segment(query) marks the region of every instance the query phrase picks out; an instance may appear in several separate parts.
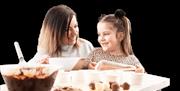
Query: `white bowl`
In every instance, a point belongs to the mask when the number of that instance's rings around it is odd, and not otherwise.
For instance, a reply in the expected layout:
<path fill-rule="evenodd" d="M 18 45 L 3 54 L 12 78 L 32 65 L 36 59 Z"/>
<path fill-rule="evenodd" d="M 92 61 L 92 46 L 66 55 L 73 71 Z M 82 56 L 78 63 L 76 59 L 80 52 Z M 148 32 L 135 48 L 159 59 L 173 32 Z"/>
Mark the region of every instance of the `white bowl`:
<path fill-rule="evenodd" d="M 56 65 L 60 67 L 65 70 L 68 70 L 69 71 L 73 69 L 74 67 L 78 62 L 80 58 L 81 57 L 55 57 L 53 58 L 49 58 L 49 64 Z"/>

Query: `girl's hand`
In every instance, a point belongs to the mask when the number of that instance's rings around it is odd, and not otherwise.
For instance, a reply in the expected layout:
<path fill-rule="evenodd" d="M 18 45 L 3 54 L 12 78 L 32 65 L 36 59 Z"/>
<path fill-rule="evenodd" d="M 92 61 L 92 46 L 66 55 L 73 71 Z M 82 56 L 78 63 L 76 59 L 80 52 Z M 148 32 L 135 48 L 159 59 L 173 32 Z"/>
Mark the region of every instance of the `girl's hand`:
<path fill-rule="evenodd" d="M 140 73 L 145 73 L 145 70 L 143 66 L 142 65 L 138 65 L 137 67 L 136 65 L 136 69 L 135 72 Z"/>

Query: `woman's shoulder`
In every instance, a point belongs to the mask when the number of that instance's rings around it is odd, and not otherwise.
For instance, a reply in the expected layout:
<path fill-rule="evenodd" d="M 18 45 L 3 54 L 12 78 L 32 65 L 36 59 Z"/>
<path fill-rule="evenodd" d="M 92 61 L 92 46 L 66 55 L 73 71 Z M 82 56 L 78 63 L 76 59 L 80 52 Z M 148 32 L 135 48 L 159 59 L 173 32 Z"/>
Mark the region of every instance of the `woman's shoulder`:
<path fill-rule="evenodd" d="M 88 50 L 92 51 L 94 48 L 93 44 L 89 41 L 85 39 L 81 38 L 78 39 L 78 40 L 80 48 L 84 50 Z"/>
<path fill-rule="evenodd" d="M 92 44 L 89 40 L 81 38 L 79 38 L 78 41 L 83 44 Z"/>

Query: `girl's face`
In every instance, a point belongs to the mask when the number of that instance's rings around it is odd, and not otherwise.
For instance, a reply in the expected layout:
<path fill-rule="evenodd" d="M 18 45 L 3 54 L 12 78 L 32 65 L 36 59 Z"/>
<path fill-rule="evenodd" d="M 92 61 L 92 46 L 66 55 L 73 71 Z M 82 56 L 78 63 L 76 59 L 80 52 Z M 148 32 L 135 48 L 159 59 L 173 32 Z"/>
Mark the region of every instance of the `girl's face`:
<path fill-rule="evenodd" d="M 69 28 L 69 31 L 65 33 L 64 37 L 63 42 L 66 46 L 66 44 L 70 45 L 74 45 L 77 41 L 77 40 L 79 33 L 79 29 L 77 20 L 75 16 L 75 14 L 72 18 Z"/>
<path fill-rule="evenodd" d="M 121 32 L 117 32 L 117 29 L 113 27 L 110 23 L 104 22 L 99 22 L 97 25 L 98 39 L 98 41 L 104 51 L 108 51 L 112 52 L 110 51 L 115 51 L 119 50 L 120 46 L 120 40 L 123 38 L 120 38 L 121 34 L 122 34 Z"/>

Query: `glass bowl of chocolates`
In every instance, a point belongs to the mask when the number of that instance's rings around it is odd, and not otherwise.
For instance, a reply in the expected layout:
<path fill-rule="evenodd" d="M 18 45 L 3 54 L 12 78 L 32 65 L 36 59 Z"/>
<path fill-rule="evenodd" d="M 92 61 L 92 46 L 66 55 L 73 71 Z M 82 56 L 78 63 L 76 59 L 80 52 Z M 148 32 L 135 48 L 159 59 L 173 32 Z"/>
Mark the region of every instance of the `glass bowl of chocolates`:
<path fill-rule="evenodd" d="M 53 85 L 56 78 L 58 72 L 60 68 L 58 66 L 47 64 L 14 64 L 4 64 L 6 65 L 1 65 L 0 68 L 1 74 L 6 85 L 7 85 L 8 91 L 50 91 Z"/>

